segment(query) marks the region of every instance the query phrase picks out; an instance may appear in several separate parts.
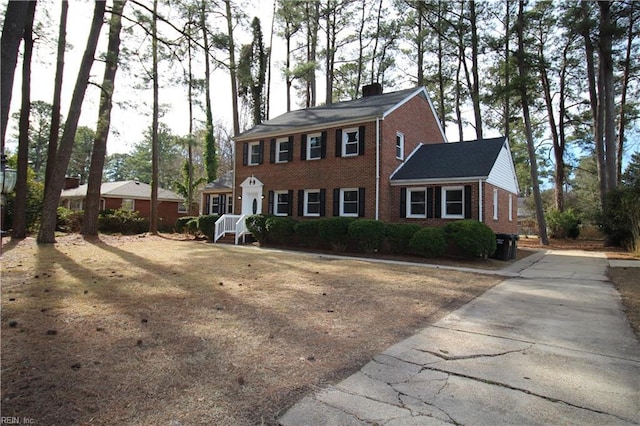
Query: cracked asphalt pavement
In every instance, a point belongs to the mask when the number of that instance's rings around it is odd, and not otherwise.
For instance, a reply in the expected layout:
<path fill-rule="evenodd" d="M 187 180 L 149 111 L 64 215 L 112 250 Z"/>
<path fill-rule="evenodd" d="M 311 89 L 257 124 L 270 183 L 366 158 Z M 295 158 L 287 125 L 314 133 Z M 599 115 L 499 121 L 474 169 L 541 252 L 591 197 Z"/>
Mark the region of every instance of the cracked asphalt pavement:
<path fill-rule="evenodd" d="M 619 294 L 607 278 L 608 261 L 603 254 L 578 251 L 541 251 L 503 270 L 508 279 L 421 332 L 389 348 L 342 382 L 306 397 L 287 411 L 280 421 L 282 426 L 317 425 L 475 425 L 608 424 L 623 425 L 640 424 L 640 346 L 624 315 Z"/>

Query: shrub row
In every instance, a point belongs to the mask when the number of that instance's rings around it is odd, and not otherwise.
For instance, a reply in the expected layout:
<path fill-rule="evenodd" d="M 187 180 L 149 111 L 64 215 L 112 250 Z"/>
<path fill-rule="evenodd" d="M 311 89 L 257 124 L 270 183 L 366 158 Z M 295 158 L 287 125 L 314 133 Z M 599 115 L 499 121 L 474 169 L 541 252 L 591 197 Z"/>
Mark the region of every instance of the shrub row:
<path fill-rule="evenodd" d="M 99 232 L 109 234 L 118 234 L 129 235 L 145 233 L 149 230 L 149 220 L 140 216 L 138 212 L 118 209 L 116 210 L 105 210 L 100 212 L 98 219 L 98 228 Z M 63 232 L 81 232 L 84 214 L 84 211 L 75 211 L 60 206 L 57 211 L 57 230 Z M 162 232 L 171 231 L 172 227 L 159 222 L 158 227 Z"/>
<path fill-rule="evenodd" d="M 199 237 L 203 236 L 210 240 L 212 240 L 215 229 L 215 222 L 218 220 L 219 216 L 214 214 L 215 215 L 186 216 L 178 218 L 175 225 L 175 231 L 179 233 L 185 233 Z"/>
<path fill-rule="evenodd" d="M 291 218 L 265 215 L 253 215 L 247 218 L 247 226 L 257 241 L 264 245 L 278 245 L 330 249 L 337 251 L 359 251 L 369 253 L 381 251 L 399 254 L 407 254 L 436 257 L 448 254 L 466 257 L 489 257 L 496 251 L 496 235 L 487 225 L 471 220 L 463 220 L 452 222 L 442 227 L 424 227 L 414 224 L 387 224 L 374 220 L 340 217 L 302 220 L 298 221 Z"/>

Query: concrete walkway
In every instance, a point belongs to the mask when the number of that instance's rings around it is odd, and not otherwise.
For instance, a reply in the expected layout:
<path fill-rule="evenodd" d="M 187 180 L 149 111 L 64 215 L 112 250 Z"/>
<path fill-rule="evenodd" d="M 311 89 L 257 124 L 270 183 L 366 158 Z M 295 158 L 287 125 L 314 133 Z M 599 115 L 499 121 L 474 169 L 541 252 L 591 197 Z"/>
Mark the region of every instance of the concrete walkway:
<path fill-rule="evenodd" d="M 509 267 L 505 275 L 515 275 L 416 335 L 391 347 L 342 382 L 304 398 L 280 419 L 282 425 L 431 425 L 450 424 L 469 425 L 594 424 L 640 424 L 640 346 L 624 316 L 619 294 L 607 279 L 608 262 L 603 254 L 578 251 L 550 251 L 538 253 Z"/>

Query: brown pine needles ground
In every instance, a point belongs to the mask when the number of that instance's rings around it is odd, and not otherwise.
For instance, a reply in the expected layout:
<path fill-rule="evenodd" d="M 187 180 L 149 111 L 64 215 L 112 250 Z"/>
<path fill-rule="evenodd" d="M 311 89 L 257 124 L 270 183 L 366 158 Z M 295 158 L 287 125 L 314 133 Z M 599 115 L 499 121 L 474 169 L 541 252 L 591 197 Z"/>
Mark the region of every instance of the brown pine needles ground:
<path fill-rule="evenodd" d="M 33 419 L 35 424 L 59 425 L 80 424 L 210 424 L 229 425 L 274 424 L 284 411 L 310 391 L 340 380 L 358 369 L 375 354 L 456 309 L 502 280 L 497 276 L 397 265 L 378 265 L 351 259 L 337 260 L 324 256 L 204 243 L 175 236 L 113 237 L 103 236 L 91 242 L 73 235 L 60 237 L 55 245 L 38 246 L 33 239 L 3 245 L 2 264 L 2 411 L 1 415 Z"/>

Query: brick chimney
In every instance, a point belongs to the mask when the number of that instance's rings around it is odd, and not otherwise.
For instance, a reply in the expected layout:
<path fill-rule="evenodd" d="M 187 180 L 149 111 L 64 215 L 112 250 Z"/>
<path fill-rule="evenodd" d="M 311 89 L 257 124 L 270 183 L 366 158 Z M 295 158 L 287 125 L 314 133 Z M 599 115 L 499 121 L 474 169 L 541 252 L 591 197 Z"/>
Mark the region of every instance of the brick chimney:
<path fill-rule="evenodd" d="M 63 188 L 64 190 L 78 188 L 79 186 L 80 178 L 78 177 L 65 177 L 64 187 Z"/>
<path fill-rule="evenodd" d="M 381 95 L 383 93 L 383 89 L 381 84 L 377 82 L 371 84 L 365 85 L 362 88 L 363 97 L 373 96 L 377 95 Z"/>

